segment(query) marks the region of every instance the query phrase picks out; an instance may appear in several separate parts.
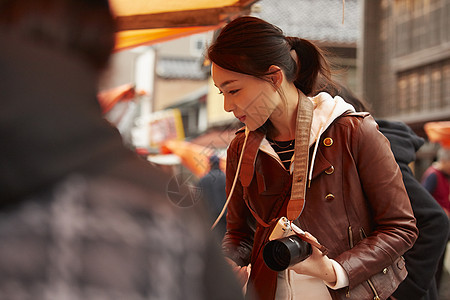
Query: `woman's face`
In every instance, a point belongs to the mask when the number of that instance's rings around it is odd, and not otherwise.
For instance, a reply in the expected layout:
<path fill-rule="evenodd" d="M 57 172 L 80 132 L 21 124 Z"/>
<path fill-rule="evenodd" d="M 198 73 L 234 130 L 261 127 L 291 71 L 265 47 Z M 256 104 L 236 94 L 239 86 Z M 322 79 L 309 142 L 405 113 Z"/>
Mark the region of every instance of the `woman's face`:
<path fill-rule="evenodd" d="M 280 104 L 281 98 L 273 84 L 267 81 L 252 76 L 231 71 L 222 68 L 213 63 L 212 66 L 212 77 L 215 84 L 224 97 L 224 108 L 226 112 L 231 112 L 252 131 L 258 128 L 265 123 L 270 116 L 276 111 Z"/>

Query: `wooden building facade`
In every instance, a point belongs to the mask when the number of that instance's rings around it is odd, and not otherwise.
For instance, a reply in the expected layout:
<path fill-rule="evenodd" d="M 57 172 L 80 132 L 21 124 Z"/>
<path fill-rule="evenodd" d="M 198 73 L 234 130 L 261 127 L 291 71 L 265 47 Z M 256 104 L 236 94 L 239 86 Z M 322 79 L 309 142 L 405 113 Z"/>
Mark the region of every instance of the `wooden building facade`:
<path fill-rule="evenodd" d="M 430 121 L 450 120 L 450 0 L 365 0 L 363 10 L 363 34 L 361 52 L 359 56 L 362 75 L 362 91 L 365 98 L 372 105 L 374 115 L 381 118 L 392 119 L 403 121 L 409 125 L 420 135 L 424 137 L 423 124 Z"/>
<path fill-rule="evenodd" d="M 422 125 L 428 122 L 435 121 L 450 121 L 450 0 L 365 0 L 362 9 L 362 30 L 358 58 L 358 71 L 362 74 L 359 77 L 361 81 L 359 94 L 371 105 L 373 115 L 377 118 L 402 121 L 409 125 L 419 136 L 428 139 Z M 417 152 L 417 159 L 413 168 L 416 178 L 420 179 L 424 171 L 434 161 L 438 145 L 427 143 Z"/>

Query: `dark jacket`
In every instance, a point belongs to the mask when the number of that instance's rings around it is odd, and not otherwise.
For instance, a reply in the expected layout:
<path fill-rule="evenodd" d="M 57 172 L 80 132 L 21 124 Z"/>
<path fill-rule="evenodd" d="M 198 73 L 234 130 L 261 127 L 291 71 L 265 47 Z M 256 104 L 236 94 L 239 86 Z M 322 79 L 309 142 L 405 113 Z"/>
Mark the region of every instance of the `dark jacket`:
<path fill-rule="evenodd" d="M 193 211 L 180 211 L 168 201 L 166 188 L 170 178 L 123 146 L 119 132 L 103 119 L 96 98 L 97 73 L 75 56 L 21 40 L 14 35 L 0 32 L 0 142 L 0 299 L 158 299 L 241 299 L 242 294 L 235 279 L 202 218 Z"/>
<path fill-rule="evenodd" d="M 392 264 L 401 255 L 412 246 L 417 236 L 417 230 L 411 206 L 402 181 L 399 168 L 395 161 L 386 138 L 377 130 L 377 126 L 372 117 L 367 114 L 352 114 L 339 117 L 321 136 L 313 170 L 312 180 L 306 194 L 306 204 L 299 221 L 300 227 L 314 235 L 329 251 L 328 256 L 340 263 L 347 273 L 349 278 L 350 296 L 353 288 L 363 283 L 364 295 L 358 299 L 373 299 L 373 293 L 365 281 Z M 258 148 L 265 133 L 256 131 L 249 134 L 239 179 L 229 205 L 227 217 L 227 232 L 223 244 L 225 253 L 240 265 L 252 264 L 252 271 L 249 281 L 249 289 L 256 292 L 258 299 L 273 299 L 276 285 L 276 273 L 267 268 L 262 259 L 262 249 L 267 240 L 270 229 L 260 223 L 265 222 L 273 225 L 275 219 L 286 214 L 286 205 L 290 195 L 292 176 L 272 157 Z M 244 132 L 240 131 L 230 145 L 227 158 L 227 193 L 229 193 L 245 136 Z M 375 286 L 378 293 L 391 294 L 399 284 L 392 277 L 392 272 L 387 272 L 386 281 Z M 334 300 L 345 296 L 348 287 L 335 291 L 329 290 Z"/>
<path fill-rule="evenodd" d="M 400 284 L 394 295 L 398 300 L 434 300 L 438 299 L 435 279 L 434 275 L 436 271 L 439 259 L 446 245 L 446 237 L 448 233 L 448 219 L 444 212 L 430 194 L 420 183 L 414 176 L 409 166 L 410 163 L 415 161 L 415 152 L 423 145 L 424 140 L 416 135 L 405 123 L 381 120 L 377 120 L 380 131 L 387 137 L 390 142 L 392 151 L 397 162 L 400 167 L 403 176 L 403 180 L 417 221 L 417 226 L 419 230 L 419 235 L 413 247 L 404 254 L 408 275 L 404 281 Z"/>
<path fill-rule="evenodd" d="M 226 180 L 225 175 L 218 165 L 212 165 L 210 171 L 204 176 L 199 180 L 198 186 L 202 194 L 202 197 L 208 210 L 211 215 L 211 221 L 215 222 L 217 218 L 221 213 L 226 201 L 226 188 L 225 190 Z M 224 214 L 213 231 L 216 233 L 220 241 L 222 240 L 226 230 L 226 219 Z"/>

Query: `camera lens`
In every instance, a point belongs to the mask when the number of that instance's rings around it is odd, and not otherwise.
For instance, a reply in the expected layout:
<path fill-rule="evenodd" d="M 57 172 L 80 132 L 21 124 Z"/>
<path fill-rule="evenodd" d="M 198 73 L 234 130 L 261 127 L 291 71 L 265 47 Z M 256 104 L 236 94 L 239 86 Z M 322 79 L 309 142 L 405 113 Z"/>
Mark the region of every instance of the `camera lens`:
<path fill-rule="evenodd" d="M 311 245 L 301 239 L 297 236 L 293 235 L 294 236 L 290 236 L 268 242 L 265 246 L 263 252 L 263 257 L 264 261 L 269 268 L 275 271 L 282 271 L 291 265 L 295 264 L 305 259 L 310 256 L 312 252 Z"/>
<path fill-rule="evenodd" d="M 283 266 L 283 268 L 285 268 L 290 265 L 289 264 L 291 259 L 291 255 L 289 250 L 285 244 L 280 242 L 274 242 L 271 250 L 271 254 L 270 254 L 273 260 L 275 265 Z"/>

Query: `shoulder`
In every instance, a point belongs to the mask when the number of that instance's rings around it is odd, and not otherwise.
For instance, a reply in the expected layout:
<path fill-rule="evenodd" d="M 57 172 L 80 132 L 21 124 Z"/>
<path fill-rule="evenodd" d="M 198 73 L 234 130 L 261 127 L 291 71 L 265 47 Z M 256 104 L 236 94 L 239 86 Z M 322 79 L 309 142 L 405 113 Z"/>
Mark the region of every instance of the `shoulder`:
<path fill-rule="evenodd" d="M 425 171 L 423 175 L 423 178 L 426 178 L 431 176 L 435 177 L 437 176 L 439 171 L 432 165 L 428 167 Z"/>
<path fill-rule="evenodd" d="M 0 238 L 2 242 L 0 257 L 9 257 L 0 261 L 0 272 L 15 284 L 7 287 L 9 292 L 32 293 L 32 287 L 38 286 L 48 290 L 52 288 L 44 277 L 39 277 L 43 269 L 50 274 L 59 274 L 62 269 L 65 275 L 60 280 L 68 288 L 64 298 L 83 299 L 81 292 L 89 288 L 103 295 L 105 299 L 113 299 L 118 293 L 125 298 L 154 299 L 178 299 L 180 294 L 185 299 L 213 299 L 219 296 L 218 288 L 226 294 L 226 299 L 236 299 L 240 291 L 233 281 L 232 274 L 223 275 L 224 281 L 217 284 L 204 286 L 210 297 L 204 297 L 193 287 L 204 278 L 227 270 L 205 222 L 205 218 L 198 209 L 180 210 L 166 198 L 166 194 L 156 190 L 152 192 L 132 182 L 104 177 L 92 178 L 73 174 L 47 191 L 31 197 L 13 209 L 0 212 Z M 187 278 L 182 270 L 189 269 L 193 260 L 201 265 Z M 67 257 L 76 257 L 78 263 L 90 267 L 80 269 L 67 262 Z M 134 274 L 141 274 L 147 278 L 148 289 L 141 289 L 142 282 Z M 160 278 L 166 278 L 169 284 L 164 285 L 158 284 Z M 142 271 L 142 266 L 152 266 L 146 269 L 148 274 Z M 5 294 L 4 284 L 0 288 L 0 294 Z M 81 285 L 77 278 L 87 278 Z M 17 243 L 17 236 L 21 236 L 21 243 Z M 179 189 L 175 196 L 179 201 Z M 105 269 L 105 265 L 112 266 Z"/>
<path fill-rule="evenodd" d="M 339 116 L 335 121 L 335 122 L 342 123 L 357 124 L 362 122 L 366 120 L 366 119 L 375 122 L 375 121 L 370 113 L 366 112 L 347 112 Z"/>
<path fill-rule="evenodd" d="M 381 147 L 391 150 L 387 139 L 379 130 L 378 125 L 370 113 L 362 112 L 364 113 L 347 113 L 337 118 L 330 128 L 329 134 L 334 136 L 338 140 L 342 141 L 341 145 L 348 145 L 354 154 L 358 153 L 362 155 L 367 155 L 369 153 L 376 154 L 372 151 Z M 390 153 L 390 151 L 385 153 Z"/>
<path fill-rule="evenodd" d="M 334 121 L 334 125 L 338 125 L 337 127 L 346 128 L 344 129 L 357 134 L 362 134 L 360 133 L 369 134 L 371 133 L 382 136 L 381 132 L 379 131 L 379 127 L 375 120 L 371 114 L 367 112 L 348 112 L 343 114 Z"/>
<path fill-rule="evenodd" d="M 422 177 L 422 181 L 425 182 L 432 182 L 437 180 L 439 173 L 439 171 L 434 168 L 431 165 L 424 173 Z"/>

